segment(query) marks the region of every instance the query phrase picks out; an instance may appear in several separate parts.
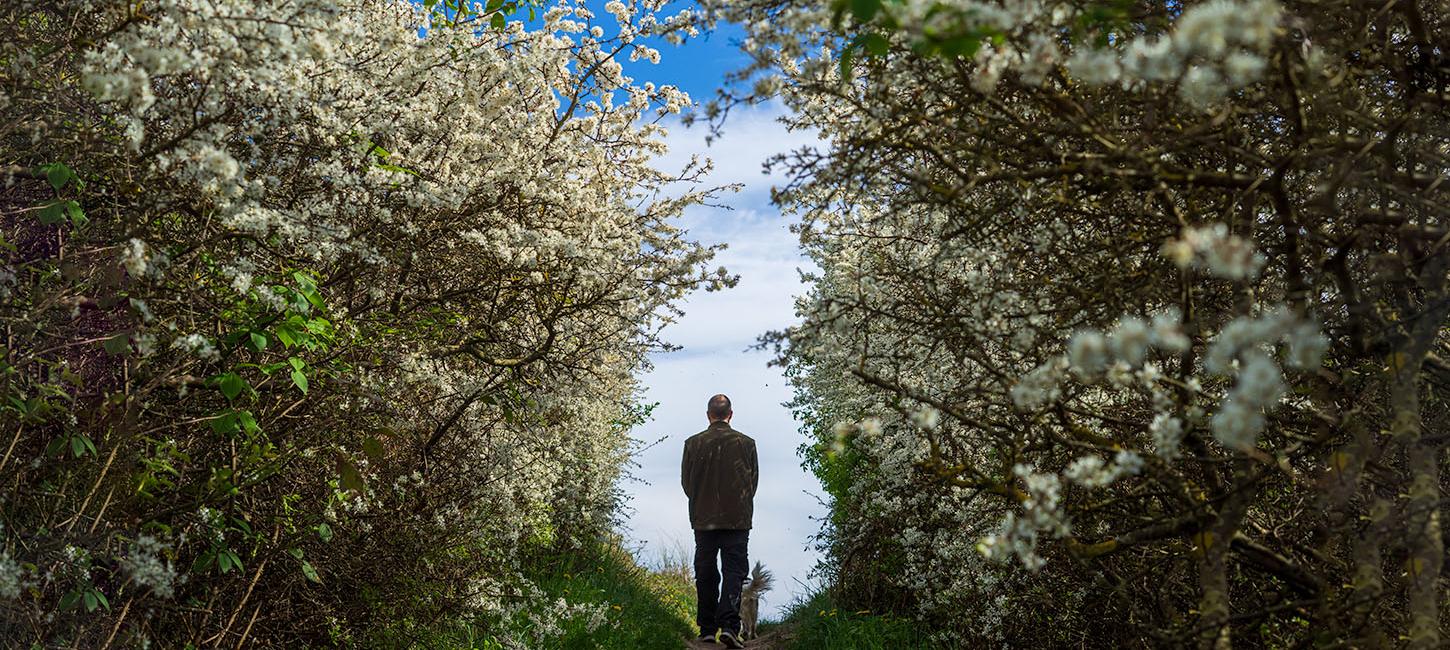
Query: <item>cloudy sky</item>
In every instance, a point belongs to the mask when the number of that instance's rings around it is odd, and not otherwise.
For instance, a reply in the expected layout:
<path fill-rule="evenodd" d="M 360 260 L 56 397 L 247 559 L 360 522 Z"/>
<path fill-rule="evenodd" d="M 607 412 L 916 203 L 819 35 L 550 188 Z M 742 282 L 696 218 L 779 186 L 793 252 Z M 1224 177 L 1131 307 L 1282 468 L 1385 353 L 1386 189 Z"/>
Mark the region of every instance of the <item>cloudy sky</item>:
<path fill-rule="evenodd" d="M 662 552 L 693 554 L 693 536 L 689 525 L 686 500 L 679 485 L 679 467 L 684 439 L 706 428 L 705 403 L 713 393 L 726 393 L 732 398 L 735 410 L 733 425 L 756 440 L 762 475 L 756 500 L 749 558 L 762 561 L 776 574 L 776 589 L 766 597 L 765 616 L 775 616 L 805 589 L 816 556 L 808 542 L 824 514 L 819 483 L 801 468 L 796 449 L 804 440 L 784 403 L 792 394 L 778 368 L 768 367 L 769 352 L 748 350 L 760 335 L 794 323 L 793 297 L 802 291 L 797 271 L 810 263 L 798 254 L 795 237 L 769 199 L 770 188 L 786 179 L 763 174 L 762 163 L 770 156 L 815 142 L 811 134 L 789 132 L 777 121 L 781 108 L 767 106 L 732 112 L 721 136 L 707 146 L 705 125 L 687 129 L 673 121 L 668 140 L 670 154 L 659 161 L 660 169 L 678 170 L 696 153 L 715 162 L 709 185 L 742 184 L 742 192 L 721 196 L 725 208 L 697 207 L 687 212 L 682 225 L 700 242 L 729 244 L 715 261 L 741 277 L 738 286 L 728 291 L 692 295 L 683 306 L 687 315 L 664 331 L 665 338 L 683 350 L 653 356 L 654 370 L 641 378 L 647 402 L 658 402 L 653 419 L 634 433 L 639 440 L 660 441 L 635 458 L 634 478 L 623 486 L 632 498 L 626 532 L 642 563 L 656 564 Z M 743 32 L 737 25 L 723 24 L 717 30 L 679 46 L 650 42 L 662 51 L 661 64 L 623 61 L 626 73 L 637 80 L 679 86 L 700 103 L 714 97 L 727 72 L 745 67 L 747 60 L 737 47 Z"/>
<path fill-rule="evenodd" d="M 684 439 L 706 427 L 705 404 L 710 395 L 723 392 L 733 399 L 735 414 L 732 425 L 756 440 L 761 470 L 750 548 L 751 561 L 760 560 L 776 574 L 776 590 L 767 596 L 765 615 L 772 616 L 802 592 L 815 558 L 808 539 L 818 528 L 817 518 L 824 514 L 818 481 L 802 469 L 795 450 L 804 440 L 784 403 L 792 394 L 778 368 L 768 367 L 769 352 L 749 350 L 759 335 L 794 323 L 793 297 L 802 290 L 797 270 L 806 267 L 785 219 L 769 203 L 769 188 L 784 179 L 763 175 L 761 162 L 771 154 L 814 142 L 810 134 L 790 133 L 775 120 L 778 108 L 761 108 L 732 115 L 723 136 L 706 147 L 703 127 L 671 130 L 671 155 L 660 164 L 666 169 L 679 165 L 695 152 L 715 161 L 715 183 L 743 183 L 743 191 L 724 197 L 730 209 L 699 207 L 687 212 L 684 224 L 699 241 L 730 245 L 716 260 L 741 278 L 734 290 L 692 295 L 684 306 L 685 316 L 665 331 L 666 339 L 684 349 L 653 356 L 654 370 L 642 378 L 646 402 L 659 402 L 653 420 L 635 434 L 644 441 L 662 440 L 637 458 L 636 480 L 625 485 L 634 507 L 627 531 L 645 563 L 656 562 L 660 552 L 679 548 L 691 554 L 693 538 L 688 522 L 686 501 L 679 484 L 679 465 Z"/>

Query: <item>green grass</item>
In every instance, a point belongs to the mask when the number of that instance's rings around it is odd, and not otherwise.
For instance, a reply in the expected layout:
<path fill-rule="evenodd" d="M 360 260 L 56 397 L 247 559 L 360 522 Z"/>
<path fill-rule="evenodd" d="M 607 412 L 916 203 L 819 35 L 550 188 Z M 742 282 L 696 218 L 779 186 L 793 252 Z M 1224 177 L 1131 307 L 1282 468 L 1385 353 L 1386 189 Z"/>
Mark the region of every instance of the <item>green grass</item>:
<path fill-rule="evenodd" d="M 551 636 L 547 642 L 534 641 L 535 610 L 523 611 L 502 619 L 441 621 L 420 625 L 399 625 L 379 630 L 365 645 L 372 647 L 423 647 L 441 650 L 501 650 L 506 646 L 499 639 L 509 637 L 525 643 L 532 650 L 682 650 L 696 631 L 693 622 L 695 603 L 694 586 L 682 552 L 661 554 L 653 570 L 642 567 L 617 539 L 603 540 L 586 550 L 538 555 L 526 564 L 524 575 L 543 592 L 537 608 L 548 609 L 561 599 L 571 606 L 586 605 L 604 608 L 607 622 L 591 631 L 584 615 L 561 622 L 562 636 Z"/>
<path fill-rule="evenodd" d="M 565 627 L 566 634 L 555 647 L 561 650 L 621 649 L 640 650 L 679 650 L 694 632 L 693 619 L 695 604 L 694 588 L 687 569 L 682 573 L 677 566 L 654 571 L 641 567 L 629 553 L 616 545 L 600 546 L 591 553 L 554 558 L 547 570 L 534 580 L 553 598 L 564 598 L 571 603 L 595 603 L 609 606 L 609 623 L 591 633 L 586 630 L 582 621 L 576 621 Z"/>
<path fill-rule="evenodd" d="M 762 623 L 761 630 L 763 635 L 779 628 L 785 628 L 789 631 L 782 636 L 790 638 L 789 647 L 794 650 L 826 650 L 925 649 L 939 647 L 932 644 L 914 621 L 886 614 L 880 615 L 862 611 L 855 612 L 839 608 L 827 593 L 819 592 L 807 599 L 793 604 L 781 622 Z"/>

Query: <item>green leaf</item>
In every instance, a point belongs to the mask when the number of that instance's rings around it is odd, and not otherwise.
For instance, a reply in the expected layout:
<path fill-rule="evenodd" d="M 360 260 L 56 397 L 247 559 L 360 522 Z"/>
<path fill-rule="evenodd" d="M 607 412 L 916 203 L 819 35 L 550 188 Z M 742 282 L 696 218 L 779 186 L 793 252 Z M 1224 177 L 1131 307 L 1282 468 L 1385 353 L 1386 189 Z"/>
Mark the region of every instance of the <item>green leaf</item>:
<path fill-rule="evenodd" d="M 321 336 L 329 336 L 332 330 L 332 324 L 327 320 L 323 318 L 312 318 L 305 323 L 306 330 L 313 334 Z"/>
<path fill-rule="evenodd" d="M 45 171 L 48 181 L 55 191 L 59 191 L 71 180 L 79 180 L 72 170 L 66 165 L 62 163 L 54 163 L 40 167 Z"/>
<path fill-rule="evenodd" d="M 233 400 L 239 395 L 246 390 L 249 386 L 246 380 L 235 373 L 228 372 L 222 375 L 218 376 L 218 385 L 221 391 L 229 401 Z"/>
<path fill-rule="evenodd" d="M 365 483 L 360 473 L 352 462 L 339 454 L 338 459 L 338 469 L 340 477 L 340 487 L 345 490 L 350 490 L 360 492 L 365 491 Z"/>
<path fill-rule="evenodd" d="M 889 46 L 888 40 L 880 34 L 873 33 L 864 35 L 860 38 L 860 43 L 864 50 L 875 56 L 883 56 L 887 53 Z"/>
<path fill-rule="evenodd" d="M 108 354 L 115 355 L 123 355 L 129 352 L 129 334 L 126 332 L 119 332 L 103 341 L 103 348 Z"/>
<path fill-rule="evenodd" d="M 250 536 L 253 532 L 252 528 L 246 520 L 235 517 L 231 519 L 232 523 L 232 526 Z"/>
<path fill-rule="evenodd" d="M 305 374 L 299 370 L 293 370 L 291 374 L 291 378 L 298 389 L 305 395 L 308 391 L 308 380 Z"/>
<path fill-rule="evenodd" d="M 71 437 L 71 444 L 73 452 L 78 458 L 88 452 L 92 455 L 97 455 L 97 451 L 92 441 L 88 437 L 78 434 Z M 79 442 L 80 449 L 78 452 L 76 449 L 77 442 Z"/>
<path fill-rule="evenodd" d="M 231 435 L 237 433 L 239 426 L 237 411 L 231 411 L 211 420 L 210 423 L 214 432 L 223 435 Z"/>
<path fill-rule="evenodd" d="M 66 201 L 55 201 L 42 208 L 38 213 L 38 217 L 40 222 L 45 225 L 54 225 L 61 222 L 65 217 L 65 207 Z"/>
<path fill-rule="evenodd" d="M 45 451 L 47 455 L 58 455 L 62 453 L 69 439 L 66 437 L 58 437 L 48 444 Z"/>
<path fill-rule="evenodd" d="M 249 434 L 255 434 L 260 432 L 260 428 L 253 415 L 248 411 L 244 410 L 237 412 L 237 419 L 244 431 Z"/>
<path fill-rule="evenodd" d="M 262 333 L 254 331 L 249 334 L 250 342 L 254 351 L 259 352 L 263 351 L 267 348 L 268 341 L 267 337 Z"/>
<path fill-rule="evenodd" d="M 329 542 L 333 537 L 333 531 L 327 523 L 320 523 L 315 528 L 319 537 L 324 543 Z"/>
<path fill-rule="evenodd" d="M 320 293 L 314 286 L 306 291 L 302 292 L 304 296 L 313 307 L 321 311 L 326 309 L 325 302 L 322 298 Z"/>
<path fill-rule="evenodd" d="M 258 367 L 264 374 L 269 376 L 277 370 L 287 367 L 289 365 L 284 362 L 273 362 L 275 363 L 266 364 Z"/>
<path fill-rule="evenodd" d="M 495 13 L 490 19 L 490 24 L 494 29 L 501 30 L 505 29 L 506 25 L 506 19 L 502 13 Z"/>
<path fill-rule="evenodd" d="M 860 24 L 869 23 L 876 15 L 881 8 L 881 0 L 850 0 L 851 9 L 854 17 Z"/>
<path fill-rule="evenodd" d="M 297 341 L 294 335 L 294 331 L 288 324 L 280 324 L 273 332 L 284 345 L 284 347 L 289 348 L 293 347 Z"/>
<path fill-rule="evenodd" d="M 101 591 L 97 590 L 93 590 L 94 595 L 101 605 L 105 607 L 109 611 L 111 608 L 108 600 L 106 596 Z"/>
<path fill-rule="evenodd" d="M 65 203 L 65 211 L 71 222 L 74 227 L 79 228 L 88 224 L 88 220 L 79 204 L 72 200 Z"/>
<path fill-rule="evenodd" d="M 304 556 L 304 552 L 302 549 L 293 547 L 295 548 L 288 549 L 288 553 L 298 560 L 302 560 Z"/>
<path fill-rule="evenodd" d="M 202 572 L 209 568 L 216 559 L 217 553 L 215 547 L 212 547 L 198 556 L 194 562 L 192 568 L 193 572 Z"/>
<path fill-rule="evenodd" d="M 287 361 L 290 366 L 295 370 L 300 371 L 306 366 L 305 361 L 297 357 L 290 357 Z"/>
<path fill-rule="evenodd" d="M 218 554 L 219 560 L 223 559 L 229 564 L 228 568 L 222 570 L 224 574 L 232 568 L 241 569 L 243 568 L 243 564 L 238 556 L 234 552 L 229 549 L 223 550 Z"/>
<path fill-rule="evenodd" d="M 411 175 L 416 177 L 421 175 L 417 172 L 402 166 L 386 163 L 381 163 L 376 165 L 377 167 L 386 171 Z"/>
<path fill-rule="evenodd" d="M 82 592 L 78 590 L 69 592 L 62 596 L 59 606 L 62 610 L 74 608 L 82 597 Z"/>
<path fill-rule="evenodd" d="M 365 454 L 375 461 L 382 461 L 385 452 L 384 448 L 380 440 L 375 437 L 369 436 L 363 440 L 362 447 Z"/>
<path fill-rule="evenodd" d="M 320 577 L 314 567 L 309 562 L 304 560 L 301 564 L 301 569 L 305 578 L 315 583 L 322 583 Z"/>
<path fill-rule="evenodd" d="M 315 281 L 308 275 L 300 271 L 293 271 L 292 277 L 302 291 L 310 290 L 314 290 L 316 286 Z M 386 151 L 375 145 L 374 146 L 374 151 L 381 151 L 383 156 L 388 155 Z"/>
<path fill-rule="evenodd" d="M 96 595 L 97 592 L 91 591 L 86 591 L 83 596 L 85 608 L 86 612 L 93 612 L 99 605 Z"/>

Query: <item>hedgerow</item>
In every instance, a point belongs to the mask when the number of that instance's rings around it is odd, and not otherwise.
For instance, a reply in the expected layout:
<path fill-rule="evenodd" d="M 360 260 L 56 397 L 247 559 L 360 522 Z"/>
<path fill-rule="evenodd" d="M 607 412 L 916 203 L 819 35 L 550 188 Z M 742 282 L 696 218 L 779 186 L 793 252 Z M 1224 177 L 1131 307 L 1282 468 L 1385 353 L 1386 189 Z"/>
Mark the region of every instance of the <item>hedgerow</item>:
<path fill-rule="evenodd" d="M 501 621 L 527 610 L 543 635 L 586 605 L 546 602 L 518 564 L 527 549 L 585 548 L 612 524 L 621 498 L 614 485 L 628 452 L 628 429 L 641 419 L 633 378 L 678 299 L 690 290 L 728 285 L 732 278 L 705 267 L 714 250 L 690 241 L 670 221 L 709 192 L 660 193 L 669 183 L 698 180 L 699 168 L 659 172 L 649 162 L 663 148 L 658 120 L 689 103 L 681 91 L 625 78 L 618 58 L 659 56 L 637 40 L 645 33 L 679 39 L 694 30 L 691 14 L 659 15 L 655 6 L 611 4 L 602 20 L 582 7 L 491 3 L 474 9 L 378 0 L 147 0 L 7 4 L 0 12 L 0 318 L 5 337 L 0 372 L 0 634 L 10 643 L 73 647 L 365 643 L 381 630 L 402 639 L 448 620 Z M 539 638 L 505 638 L 511 645 L 537 645 Z"/>
<path fill-rule="evenodd" d="M 1450 380 L 1450 203 L 1447 199 L 1447 15 L 1430 1 L 1372 5 L 1262 0 L 1183 2 L 822 1 L 798 3 L 745 0 L 712 4 L 747 27 L 752 62 L 711 115 L 723 115 L 734 102 L 779 97 L 790 107 L 789 125 L 821 134 L 822 143 L 777 159 L 793 180 L 774 195 L 799 220 L 800 244 L 817 266 L 798 326 L 770 337 L 799 392 L 795 404 L 810 438 L 805 457 L 833 497 L 825 566 L 843 608 L 886 607 L 920 618 L 952 645 L 1047 647 L 1440 646 L 1444 644 L 1445 397 Z"/>

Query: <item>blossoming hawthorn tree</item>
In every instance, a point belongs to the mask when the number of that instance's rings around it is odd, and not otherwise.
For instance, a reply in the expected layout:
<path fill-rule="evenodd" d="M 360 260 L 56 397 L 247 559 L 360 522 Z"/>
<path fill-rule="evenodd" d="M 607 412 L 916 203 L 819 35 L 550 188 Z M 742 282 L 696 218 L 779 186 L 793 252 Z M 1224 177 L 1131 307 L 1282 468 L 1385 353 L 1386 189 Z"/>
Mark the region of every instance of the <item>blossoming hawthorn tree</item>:
<path fill-rule="evenodd" d="M 1327 645 L 1439 647 L 1443 641 L 1446 389 L 1450 384 L 1450 229 L 1446 13 L 1431 2 L 1368 5 L 1222 0 L 1203 3 L 873 2 L 846 3 L 731 2 L 714 8 L 746 25 L 754 64 L 739 74 L 742 89 L 711 110 L 778 95 L 792 108 L 791 125 L 820 131 L 827 144 L 780 158 L 796 178 L 776 198 L 800 218 L 799 239 L 820 270 L 800 307 L 803 324 L 771 337 L 798 390 L 796 408 L 819 443 L 804 452 L 835 498 L 827 567 L 839 588 L 867 604 L 915 609 L 949 638 L 1032 645 L 1142 646 Z"/>
<path fill-rule="evenodd" d="M 142 2 L 11 3 L 0 10 L 0 211 L 3 428 L 0 455 L 0 635 L 17 643 L 84 646 L 362 643 L 459 618 L 499 622 L 538 604 L 518 562 L 531 549 L 584 543 L 608 528 L 620 503 L 614 485 L 628 454 L 628 429 L 640 420 L 633 379 L 677 299 L 692 289 L 728 286 L 734 279 L 705 267 L 714 250 L 689 240 L 670 220 L 709 191 L 661 194 L 671 183 L 699 181 L 700 167 L 662 173 L 649 163 L 662 150 L 660 120 L 690 101 L 676 88 L 636 83 L 622 73 L 619 57 L 658 59 L 640 36 L 685 37 L 696 29 L 690 12 L 663 15 L 660 2 L 611 2 L 602 18 L 580 4 L 539 5 L 531 28 L 496 4 L 459 11 L 404 2 L 146 0 Z M 531 632 L 545 634 L 555 623 L 532 610 Z M 600 615 L 563 604 L 552 616 Z"/>

